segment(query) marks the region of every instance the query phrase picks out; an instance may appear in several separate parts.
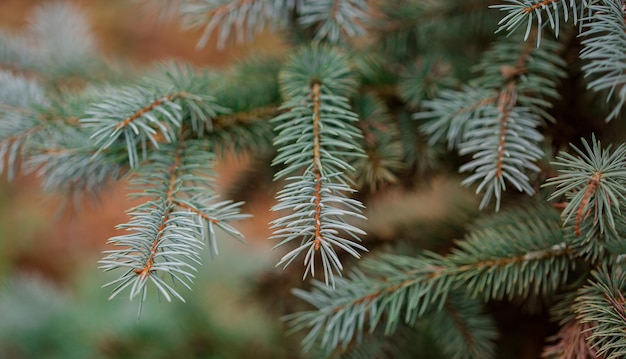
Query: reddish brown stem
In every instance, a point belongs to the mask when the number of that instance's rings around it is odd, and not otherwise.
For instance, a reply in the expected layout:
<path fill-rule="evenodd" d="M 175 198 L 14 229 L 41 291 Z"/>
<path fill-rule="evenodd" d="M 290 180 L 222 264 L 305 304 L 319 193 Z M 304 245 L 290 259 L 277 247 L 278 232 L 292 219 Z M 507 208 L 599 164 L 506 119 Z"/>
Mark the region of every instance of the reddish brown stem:
<path fill-rule="evenodd" d="M 499 127 L 499 137 L 498 152 L 496 160 L 496 177 L 499 178 L 502 176 L 502 169 L 504 161 L 507 128 L 510 111 L 514 105 L 516 100 L 516 91 L 514 82 L 510 82 L 507 88 L 501 92 L 498 102 L 498 109 L 500 126 Z"/>
<path fill-rule="evenodd" d="M 165 213 L 161 224 L 159 228 L 155 239 L 150 249 L 149 255 L 143 267 L 144 268 L 133 270 L 137 275 L 145 277 L 150 275 L 158 249 L 159 245 L 162 240 L 165 228 L 172 210 L 170 209 L 175 202 L 173 198 L 178 177 L 177 171 L 181 164 L 182 158 L 180 151 L 178 151 L 174 157 L 174 160 L 168 168 L 169 179 L 165 202 L 166 213 Z"/>
<path fill-rule="evenodd" d="M 174 199 L 174 204 L 180 207 L 188 210 L 198 215 L 204 219 L 205 220 L 214 224 L 218 223 L 219 221 L 218 219 L 211 217 L 205 213 L 194 207 L 188 205 L 182 202 L 175 200 Z"/>
<path fill-rule="evenodd" d="M 319 83 L 315 83 L 312 87 L 313 103 L 313 140 L 314 144 L 313 149 L 313 172 L 316 179 L 315 194 L 314 193 L 315 199 L 314 204 L 315 208 L 314 223 L 315 229 L 313 242 L 315 251 L 320 249 L 323 238 L 321 224 L 321 196 L 322 178 L 320 166 L 321 157 L 320 148 L 320 121 L 321 117 L 320 108 L 321 87 Z"/>
<path fill-rule="evenodd" d="M 146 113 L 151 111 L 162 104 L 163 102 L 170 101 L 174 99 L 182 96 L 182 93 L 175 93 L 167 95 L 155 100 L 154 101 L 125 119 L 125 120 L 121 122 L 116 125 L 115 130 L 118 130 L 126 127 L 138 119 Z"/>
<path fill-rule="evenodd" d="M 511 109 L 515 106 L 517 99 L 517 91 L 516 87 L 517 81 L 517 75 L 521 74 L 525 72 L 525 64 L 533 47 L 527 42 L 518 59 L 515 68 L 506 74 L 503 71 L 503 75 L 507 81 L 507 85 L 501 92 L 498 99 L 498 109 L 500 125 L 499 128 L 499 140 L 497 157 L 496 162 L 496 178 L 500 178 L 502 176 L 505 152 L 506 140 L 508 121 Z"/>
<path fill-rule="evenodd" d="M 586 208 L 591 198 L 596 192 L 598 187 L 599 187 L 602 174 L 599 172 L 595 172 L 593 176 L 588 180 L 586 189 L 581 202 L 577 209 L 577 214 L 575 223 L 574 227 L 576 236 L 581 236 L 581 231 L 580 226 L 583 218 L 587 212 Z"/>
<path fill-rule="evenodd" d="M 391 293 L 422 281 L 435 279 L 445 274 L 450 274 L 467 272 L 471 270 L 478 270 L 497 267 L 503 268 L 512 264 L 566 255 L 571 254 L 571 250 L 568 246 L 556 245 L 550 248 L 533 252 L 526 253 L 512 257 L 492 260 L 486 260 L 457 267 L 435 266 L 424 267 L 407 272 L 406 275 L 412 277 L 395 285 L 380 289 L 356 299 L 350 303 L 334 308 L 332 312 L 339 312 L 347 307 L 369 302 L 386 293 Z M 426 268 L 431 272 L 424 276 L 417 275 L 423 273 Z"/>
<path fill-rule="evenodd" d="M 560 0 L 543 0 L 531 6 L 524 8 L 523 11 L 525 13 L 529 13 L 533 11 L 556 2 Z"/>

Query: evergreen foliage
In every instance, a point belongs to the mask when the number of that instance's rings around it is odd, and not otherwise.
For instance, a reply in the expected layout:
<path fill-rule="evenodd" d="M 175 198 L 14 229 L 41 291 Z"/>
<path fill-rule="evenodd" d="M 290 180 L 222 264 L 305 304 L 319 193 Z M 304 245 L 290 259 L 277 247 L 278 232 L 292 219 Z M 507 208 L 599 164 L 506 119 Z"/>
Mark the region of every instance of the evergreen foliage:
<path fill-rule="evenodd" d="M 129 232 L 109 239 L 100 268 L 117 273 L 111 297 L 125 292 L 143 302 L 153 286 L 164 299 L 185 299 L 180 287 L 191 289 L 204 246 L 217 255 L 216 229 L 243 240 L 234 222 L 245 218 L 243 202 L 219 198 L 212 163 L 230 152 L 274 160 L 253 162 L 274 175 L 277 219 L 270 224 L 282 258 L 277 265 L 288 269 L 276 276 L 318 277 L 293 290 L 296 299 L 285 319 L 294 332 L 301 333 L 304 351 L 318 356 L 369 357 L 399 357 L 494 358 L 508 352 L 498 322 L 503 320 L 494 306 L 504 305 L 523 319 L 523 309 L 536 313 L 551 310 L 555 328 L 542 354 L 549 358 L 621 358 L 626 354 L 626 329 L 624 258 L 626 254 L 626 148 L 620 126 L 626 95 L 626 6 L 622 0 L 504 0 L 499 3 L 455 0 L 426 1 L 304 0 L 176 0 L 164 4 L 185 18 L 188 25 L 205 29 L 197 44 L 204 47 L 214 35 L 218 47 L 249 41 L 262 31 L 274 31 L 289 43 L 289 57 L 251 58 L 222 72 L 166 63 L 141 78 L 128 78 L 100 59 L 83 17 L 69 4 L 42 5 L 25 35 L 0 33 L 0 173 L 12 179 L 21 174 L 37 173 L 46 189 L 64 191 L 74 196 L 97 193 L 110 182 L 130 178 L 130 186 L 143 203 L 128 211 L 129 222 L 118 227 Z M 479 213 L 457 233 L 436 237 L 433 223 L 416 230 L 420 239 L 406 244 L 410 229 L 388 226 L 392 240 L 377 232 L 367 234 L 366 208 L 385 193 L 427 190 L 431 177 L 456 177 L 454 172 L 469 173 L 460 183 L 477 193 Z M 431 338 L 430 347 L 416 353 L 410 348 L 414 338 Z M 604 106 L 590 108 L 597 93 L 608 101 Z M 577 115 L 565 107 L 580 103 L 585 112 Z M 398 338 L 397 346 L 389 350 L 389 337 Z M 303 260 L 304 270 L 290 264 Z M 68 85 L 80 76 L 81 86 Z"/>

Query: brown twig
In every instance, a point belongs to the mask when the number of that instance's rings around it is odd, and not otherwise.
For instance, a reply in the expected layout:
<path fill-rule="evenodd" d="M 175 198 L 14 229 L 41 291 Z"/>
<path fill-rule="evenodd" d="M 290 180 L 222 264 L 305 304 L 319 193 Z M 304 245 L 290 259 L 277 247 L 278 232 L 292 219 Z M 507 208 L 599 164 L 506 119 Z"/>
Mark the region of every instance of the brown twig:
<path fill-rule="evenodd" d="M 524 8 L 523 11 L 525 13 L 529 13 L 533 11 L 549 5 L 558 1 L 560 0 L 543 0 L 531 6 Z"/>
<path fill-rule="evenodd" d="M 320 249 L 321 244 L 324 239 L 322 234 L 321 221 L 321 194 L 322 178 L 320 164 L 321 159 L 320 146 L 321 141 L 320 136 L 320 125 L 321 115 L 320 111 L 321 95 L 321 85 L 318 83 L 314 83 L 312 87 L 313 103 L 313 172 L 316 180 L 314 205 L 315 207 L 314 224 L 315 228 L 314 237 L 314 248 L 316 251 Z"/>
<path fill-rule="evenodd" d="M 596 192 L 600 184 L 601 179 L 602 175 L 601 172 L 595 172 L 593 176 L 588 180 L 586 189 L 581 202 L 577 209 L 577 214 L 575 223 L 574 227 L 576 236 L 581 236 L 581 231 L 580 226 L 584 216 L 587 212 L 585 210 L 591 198 Z"/>
<path fill-rule="evenodd" d="M 170 101 L 183 96 L 182 91 L 177 93 L 169 94 L 155 100 L 141 109 L 134 113 L 123 121 L 119 123 L 115 127 L 115 131 L 126 127 L 138 119 L 146 113 L 151 111 L 162 104 L 163 102 Z"/>
<path fill-rule="evenodd" d="M 175 201 L 173 197 L 176 189 L 176 184 L 178 177 L 178 170 L 182 162 L 181 149 L 179 148 L 171 164 L 168 168 L 167 172 L 169 176 L 168 187 L 166 194 L 165 204 L 166 212 L 163 217 L 162 221 L 150 250 L 150 252 L 142 269 L 134 269 L 135 273 L 140 276 L 145 277 L 149 276 L 153 266 L 155 258 L 158 252 L 158 248 L 163 238 L 165 228 L 172 210 L 171 208 Z"/>

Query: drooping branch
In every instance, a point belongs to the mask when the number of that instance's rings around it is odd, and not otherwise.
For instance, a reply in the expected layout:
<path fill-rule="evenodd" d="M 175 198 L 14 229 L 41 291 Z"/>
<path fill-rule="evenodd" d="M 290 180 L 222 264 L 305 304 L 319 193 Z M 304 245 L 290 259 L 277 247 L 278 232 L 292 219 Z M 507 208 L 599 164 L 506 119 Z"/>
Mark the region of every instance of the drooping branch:
<path fill-rule="evenodd" d="M 349 67 L 341 55 L 333 49 L 322 47 L 304 48 L 292 61 L 281 75 L 282 89 L 289 98 L 281 108 L 287 110 L 271 120 L 277 123 L 274 144 L 279 148 L 273 164 L 285 165 L 275 174 L 275 179 L 286 178 L 288 182 L 278 195 L 279 202 L 271 210 L 289 210 L 287 214 L 272 222 L 272 228 L 277 228 L 271 238 L 281 240 L 277 247 L 296 240 L 301 244 L 284 255 L 278 264 L 286 266 L 303 254 L 306 269 L 303 276 L 315 275 L 315 262 L 320 259 L 326 282 L 334 284 L 334 273 L 344 269 L 336 250 L 340 249 L 355 257 L 360 258 L 359 250 L 367 250 L 358 243 L 365 232 L 347 221 L 351 219 L 364 219 L 360 212 L 363 205 L 358 201 L 347 196 L 354 190 L 349 187 L 348 173 L 355 170 L 348 161 L 364 153 L 357 140 L 363 136 L 354 123 L 358 121 L 357 115 L 351 111 L 347 98 L 341 94 L 353 90 Z"/>

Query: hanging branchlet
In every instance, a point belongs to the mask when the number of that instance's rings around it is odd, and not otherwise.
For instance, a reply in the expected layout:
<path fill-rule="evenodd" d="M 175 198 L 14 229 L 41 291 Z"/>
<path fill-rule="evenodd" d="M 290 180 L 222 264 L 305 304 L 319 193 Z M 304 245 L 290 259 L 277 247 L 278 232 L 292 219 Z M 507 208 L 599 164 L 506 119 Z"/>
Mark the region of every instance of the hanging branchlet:
<path fill-rule="evenodd" d="M 62 193 L 74 198 L 79 204 L 81 198 L 86 195 L 96 198 L 107 185 L 114 181 L 120 180 L 128 171 L 128 160 L 126 149 L 122 146 L 111 147 L 106 153 L 96 153 L 97 149 L 89 139 L 87 134 L 79 126 L 72 126 L 57 126 L 47 132 L 47 142 L 29 147 L 28 155 L 23 161 L 23 173 L 35 173 L 42 181 L 42 186 L 44 190 Z"/>
<path fill-rule="evenodd" d="M 190 65 L 182 66 L 175 64 L 165 64 L 160 66 L 156 75 L 143 80 L 147 87 L 152 87 L 156 89 L 160 89 L 161 93 L 168 93 L 181 108 L 181 117 L 185 126 L 190 128 L 193 136 L 202 138 L 205 133 L 214 131 L 214 119 L 219 115 L 230 114 L 230 109 L 225 105 L 217 102 L 216 93 L 216 85 L 224 81 L 224 77 L 206 70 L 202 71 L 196 71 Z"/>
<path fill-rule="evenodd" d="M 600 357 L 610 359 L 623 358 L 626 354 L 626 278 L 622 267 L 604 267 L 592 273 L 593 278 L 588 285 L 579 290 L 574 309 L 581 324 L 589 327 L 587 342 L 590 348 Z"/>
<path fill-rule="evenodd" d="M 12 111 L 4 111 L 0 108 L 0 117 L 3 119 L 0 122 L 0 174 L 6 173 L 9 180 L 12 180 L 20 171 L 19 160 L 23 155 L 29 143 L 34 142 L 40 137 L 47 127 L 42 121 L 38 113 L 34 112 L 30 113 L 23 113 Z"/>
<path fill-rule="evenodd" d="M 623 60 L 626 56 L 626 45 L 623 40 L 624 32 L 626 32 L 626 24 L 624 20 L 624 3 L 619 0 L 603 0 L 601 1 L 594 1 L 588 6 L 589 14 L 582 26 L 580 34 L 584 48 L 580 51 L 580 58 L 589 62 L 582 67 L 586 76 L 590 77 L 589 88 L 595 91 L 608 91 L 607 100 L 616 97 L 617 101 L 606 119 L 608 121 L 619 116 L 626 102 L 626 72 L 623 67 Z"/>
<path fill-rule="evenodd" d="M 525 41 L 530 37 L 535 23 L 538 29 L 548 24 L 558 38 L 561 21 L 568 21 L 571 16 L 574 24 L 579 25 L 580 36 L 584 47 L 580 53 L 580 58 L 589 62 L 582 67 L 586 76 L 590 78 L 588 87 L 596 92 L 607 91 L 607 100 L 616 97 L 616 101 L 606 119 L 608 121 L 619 116 L 626 100 L 626 92 L 624 70 L 621 65 L 623 59 L 626 55 L 626 47 L 622 40 L 626 27 L 624 20 L 624 3 L 620 0 L 584 0 L 580 1 L 554 0 L 526 0 L 522 1 L 509 1 L 510 4 L 492 6 L 508 13 L 500 22 L 499 31 L 514 32 L 518 27 L 526 25 Z M 541 45 L 541 33 L 537 37 L 537 48 Z"/>
<path fill-rule="evenodd" d="M 552 104 L 547 100 L 559 97 L 555 90 L 559 77 L 565 75 L 561 68 L 563 62 L 555 53 L 560 48 L 555 42 L 545 41 L 548 50 L 535 49 L 527 43 L 517 44 L 502 40 L 486 53 L 483 62 L 475 68 L 481 75 L 460 91 L 443 91 L 437 99 L 423 102 L 421 112 L 415 115 L 416 119 L 427 120 L 422 126 L 423 132 L 429 136 L 431 144 L 445 138 L 449 148 L 457 148 L 460 155 L 472 155 L 472 159 L 460 167 L 460 172 L 474 172 L 463 181 L 463 186 L 478 183 L 476 193 L 484 193 L 479 208 L 485 208 L 494 198 L 496 210 L 499 210 L 503 192 L 508 184 L 529 195 L 535 194 L 528 172 L 539 172 L 539 167 L 534 163 L 544 155 L 539 145 L 544 138 L 538 130 L 543 118 L 552 119 L 546 111 Z"/>
<path fill-rule="evenodd" d="M 339 279 L 335 290 L 316 282 L 312 291 L 293 290 L 295 295 L 314 306 L 314 310 L 296 313 L 287 317 L 294 330 L 309 330 L 303 341 L 305 349 L 319 344 L 329 352 L 337 348 L 345 348 L 351 341 L 361 341 L 366 330 L 372 331 L 379 325 L 385 325 L 386 334 L 391 334 L 402 320 L 410 325 L 425 314 L 443 310 L 452 290 L 456 288 L 464 288 L 471 297 L 487 300 L 517 299 L 550 296 L 566 282 L 568 272 L 571 268 L 571 250 L 565 242 L 557 212 L 547 206 L 539 206 L 501 213 L 483 221 L 446 257 L 428 252 L 417 258 L 387 254 L 375 260 L 369 260 L 362 263 L 363 272 L 354 272 L 349 279 Z M 490 331 L 485 334 L 488 343 L 495 335 Z"/>
<path fill-rule="evenodd" d="M 38 82 L 27 78 L 21 75 L 15 74 L 9 71 L 0 70 L 0 109 L 4 111 L 18 110 L 27 111 L 35 107 L 44 105 L 48 103 L 44 89 Z"/>
<path fill-rule="evenodd" d="M 433 145 L 441 141 L 447 143 L 448 149 L 456 149 L 463 140 L 466 133 L 472 124 L 471 119 L 482 116 L 485 107 L 493 105 L 498 98 L 498 93 L 493 90 L 465 85 L 461 91 L 447 90 L 442 91 L 435 100 L 422 101 L 422 110 L 412 117 L 417 120 L 426 120 L 420 127 L 421 131 L 428 136 L 428 140 L 429 144 Z"/>
<path fill-rule="evenodd" d="M 481 181 L 476 189 L 476 193 L 484 192 L 480 205 L 481 210 L 494 198 L 496 203 L 496 210 L 499 210 L 502 193 L 506 188 L 505 181 L 511 184 L 519 191 L 532 196 L 534 190 L 530 184 L 530 178 L 524 172 L 528 170 L 536 172 L 540 169 L 533 163 L 543 155 L 537 144 L 544 138 L 536 129 L 540 123 L 539 118 L 522 107 L 514 107 L 516 95 L 516 90 L 513 84 L 501 91 L 496 107 L 488 107 L 483 110 L 483 118 L 472 120 L 474 128 L 466 132 L 466 140 L 459 145 L 459 155 L 473 154 L 473 159 L 460 167 L 461 172 L 471 171 L 475 172 L 461 183 L 468 186 L 476 182 Z"/>
<path fill-rule="evenodd" d="M 343 267 L 335 248 L 340 248 L 355 257 L 360 258 L 359 250 L 367 250 L 358 243 L 364 232 L 348 222 L 352 219 L 365 219 L 360 213 L 363 206 L 359 201 L 347 197 L 353 190 L 349 186 L 350 181 L 347 172 L 355 171 L 347 160 L 363 153 L 357 141 L 362 135 L 353 124 L 359 119 L 350 109 L 345 94 L 353 90 L 354 83 L 345 59 L 335 50 L 325 47 L 311 47 L 302 50 L 294 56 L 281 75 L 281 89 L 288 99 L 282 107 L 288 111 L 274 119 L 276 135 L 274 143 L 278 148 L 278 154 L 272 163 L 286 165 L 276 174 L 275 179 L 287 178 L 288 182 L 278 196 L 279 203 L 273 207 L 274 211 L 288 210 L 292 212 L 272 222 L 272 228 L 278 228 L 271 238 L 281 240 L 277 247 L 299 239 L 301 244 L 285 255 L 278 264 L 286 266 L 304 253 L 305 275 L 315 275 L 315 260 L 320 255 L 326 283 L 335 285 L 334 272 L 341 273 Z M 303 171 L 301 175 L 287 177 Z"/>
<path fill-rule="evenodd" d="M 77 127 L 77 115 L 85 105 L 76 106 L 75 99 L 65 98 L 55 98 L 51 100 L 45 97 L 42 88 L 35 82 L 16 75 L 0 72 L 0 81 L 7 80 L 0 85 L 0 175 L 6 173 L 9 180 L 20 174 L 28 174 L 35 173 L 43 179 L 44 189 L 67 190 L 75 194 L 86 187 L 96 193 L 109 178 L 117 178 L 118 171 L 114 169 L 120 162 L 110 161 L 107 174 L 101 173 L 94 166 L 90 158 L 95 152 L 86 137 L 88 135 Z M 55 161 L 60 157 L 65 157 L 66 161 Z M 86 176 L 90 170 L 95 171 Z"/>
<path fill-rule="evenodd" d="M 542 354 L 542 358 L 551 359 L 568 359 L 591 358 L 596 358 L 600 357 L 595 349 L 591 347 L 590 343 L 588 342 L 592 325 L 588 323 L 581 324 L 576 318 L 572 318 L 563 324 L 556 335 L 548 339 L 554 343 L 545 347 Z"/>
<path fill-rule="evenodd" d="M 451 42 L 458 40 L 466 43 L 471 40 L 474 34 L 491 33 L 496 21 L 493 11 L 489 11 L 488 6 L 493 2 L 482 0 L 469 1 L 457 0 L 445 0 L 443 1 L 382 1 L 372 2 L 372 15 L 367 27 L 377 39 L 376 49 L 391 63 L 398 63 L 407 64 L 415 60 L 416 56 L 428 55 L 447 51 L 446 46 Z M 433 38 L 446 38 L 445 42 L 432 41 Z"/>
<path fill-rule="evenodd" d="M 106 256 L 100 261 L 101 268 L 107 271 L 120 269 L 124 271 L 119 278 L 106 285 L 115 286 L 111 298 L 130 287 L 130 299 L 139 296 L 142 301 L 147 297 L 147 283 L 153 284 L 168 302 L 173 297 L 185 301 L 174 286 L 180 284 L 189 289 L 196 270 L 196 265 L 200 265 L 200 250 L 207 244 L 213 254 L 217 254 L 216 236 L 215 229 L 219 227 L 236 238 L 243 239 L 242 235 L 226 222 L 248 217 L 239 213 L 241 203 L 217 202 L 211 188 L 210 168 L 213 158 L 201 141 L 187 141 L 163 146 L 157 150 L 152 150 L 148 164 L 141 167 L 131 184 L 144 191 L 134 195 L 150 200 L 129 211 L 130 223 L 118 226 L 133 233 L 111 238 L 108 243 L 120 248 L 105 251 Z M 171 279 L 170 284 L 164 277 L 165 274 Z"/>

